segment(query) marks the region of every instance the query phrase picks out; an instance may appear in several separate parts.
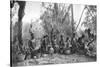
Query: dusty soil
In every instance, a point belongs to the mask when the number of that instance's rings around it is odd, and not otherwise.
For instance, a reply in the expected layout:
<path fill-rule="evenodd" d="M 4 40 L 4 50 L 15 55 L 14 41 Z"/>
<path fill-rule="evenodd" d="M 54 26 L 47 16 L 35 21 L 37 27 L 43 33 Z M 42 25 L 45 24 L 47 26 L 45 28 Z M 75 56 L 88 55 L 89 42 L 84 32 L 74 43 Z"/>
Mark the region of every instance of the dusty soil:
<path fill-rule="evenodd" d="M 54 64 L 59 64 L 72 63 L 85 62 L 92 62 L 96 61 L 96 59 L 88 57 L 83 55 L 73 54 L 69 55 L 65 55 L 53 54 L 52 56 L 50 55 L 46 55 L 43 57 L 42 57 L 35 59 L 31 59 L 25 60 L 21 62 L 19 62 L 13 66 L 17 65 L 18 66 L 24 66 L 37 65 L 41 65 Z"/>

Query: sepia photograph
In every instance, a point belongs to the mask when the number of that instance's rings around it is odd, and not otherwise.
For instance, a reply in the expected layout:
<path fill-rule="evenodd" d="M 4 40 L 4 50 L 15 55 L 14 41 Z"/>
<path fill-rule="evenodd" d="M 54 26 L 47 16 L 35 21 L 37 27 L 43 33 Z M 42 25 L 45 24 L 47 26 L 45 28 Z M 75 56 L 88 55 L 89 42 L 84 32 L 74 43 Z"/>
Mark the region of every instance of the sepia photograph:
<path fill-rule="evenodd" d="M 96 62 L 97 60 L 97 5 L 80 4 L 64 3 L 50 2 L 32 1 L 26 1 L 14 0 L 10 0 L 10 65 L 11 67 L 20 66 L 33 66 L 42 65 L 61 64 L 77 63 L 90 62 Z"/>

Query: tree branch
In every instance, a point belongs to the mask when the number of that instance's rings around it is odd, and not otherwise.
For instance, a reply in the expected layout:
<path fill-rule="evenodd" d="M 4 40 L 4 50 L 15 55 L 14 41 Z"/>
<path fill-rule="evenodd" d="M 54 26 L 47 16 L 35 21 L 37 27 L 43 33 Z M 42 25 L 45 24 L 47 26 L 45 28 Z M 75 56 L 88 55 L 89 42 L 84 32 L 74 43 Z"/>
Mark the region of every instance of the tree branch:
<path fill-rule="evenodd" d="M 87 6 L 86 7 L 87 9 L 92 17 L 93 17 L 92 13 L 91 12 Z"/>
<path fill-rule="evenodd" d="M 69 5 L 68 10 L 64 16 L 62 20 L 62 24 L 65 20 L 66 16 L 67 16 L 70 9 L 71 5 Z"/>

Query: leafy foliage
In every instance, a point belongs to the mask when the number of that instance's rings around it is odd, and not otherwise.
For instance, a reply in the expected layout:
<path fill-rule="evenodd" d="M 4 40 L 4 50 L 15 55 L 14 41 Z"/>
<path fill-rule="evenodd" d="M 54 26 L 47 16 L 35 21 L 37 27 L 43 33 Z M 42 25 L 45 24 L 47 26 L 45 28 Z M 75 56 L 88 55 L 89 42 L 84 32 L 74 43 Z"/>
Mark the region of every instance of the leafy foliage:
<path fill-rule="evenodd" d="M 86 15 L 84 23 L 83 21 L 84 26 L 90 29 L 91 29 L 91 34 L 92 32 L 95 36 L 96 34 L 96 30 L 97 18 L 97 10 L 95 5 L 89 5 L 87 6 L 86 7 L 87 10 Z"/>
<path fill-rule="evenodd" d="M 71 36 L 72 31 L 71 30 L 70 16 L 69 16 L 69 13 L 67 13 L 67 9 L 65 9 L 65 8 L 68 8 L 69 6 L 66 6 L 61 4 L 57 4 L 57 3 L 52 3 L 52 5 L 50 4 L 49 7 L 46 8 L 46 10 L 43 15 L 41 16 L 41 18 L 43 20 L 43 23 L 44 23 L 44 28 L 46 30 L 47 33 L 51 32 L 53 28 L 54 30 L 61 32 L 61 33 L 64 33 L 64 35 L 68 35 Z M 45 5 L 42 6 L 45 7 Z M 52 7 L 51 9 L 50 7 Z M 67 32 L 68 30 L 69 32 Z M 44 4 L 44 3 L 43 3 Z M 64 8 L 64 9 L 63 9 Z M 66 11 L 66 12 L 65 11 Z M 65 16 L 66 15 L 66 16 Z"/>
<path fill-rule="evenodd" d="M 89 56 L 96 56 L 96 36 L 98 36 L 96 35 L 97 33 L 96 33 L 97 30 L 96 30 L 96 25 L 97 25 L 97 7 L 95 5 L 86 5 L 86 10 L 87 10 L 86 15 L 84 22 L 83 22 L 84 25 L 87 29 L 84 32 L 85 37 L 87 37 L 88 40 L 88 45 L 85 43 L 85 45 L 88 49 L 87 49 L 88 51 L 87 52 Z M 86 39 L 86 38 L 85 39 Z M 86 41 L 85 42 L 86 42 Z"/>

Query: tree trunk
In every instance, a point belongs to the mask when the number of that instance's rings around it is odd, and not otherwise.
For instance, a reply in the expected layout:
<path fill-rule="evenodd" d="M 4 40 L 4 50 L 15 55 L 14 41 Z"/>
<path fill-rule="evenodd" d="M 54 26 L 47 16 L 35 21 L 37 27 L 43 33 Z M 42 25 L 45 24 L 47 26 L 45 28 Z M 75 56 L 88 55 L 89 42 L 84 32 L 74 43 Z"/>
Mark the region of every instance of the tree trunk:
<path fill-rule="evenodd" d="M 74 28 L 73 21 L 74 23 L 73 14 L 73 5 L 71 3 L 71 10 L 72 16 L 71 14 L 71 19 L 72 31 L 72 37 L 73 39 Z"/>
<path fill-rule="evenodd" d="M 72 47 L 71 48 L 72 53 L 75 52 L 75 45 L 73 41 L 74 35 L 73 37 L 74 33 L 74 29 L 73 31 L 74 27 L 73 22 L 74 22 L 73 15 L 73 5 L 71 3 L 71 20 L 72 30 L 71 43 Z"/>
<path fill-rule="evenodd" d="M 19 47 L 22 52 L 22 44 L 23 46 L 22 37 L 22 19 L 24 15 L 25 2 L 26 1 L 17 1 L 17 3 L 18 3 L 20 7 L 18 13 L 18 18 L 19 16 L 18 23 L 18 35 Z"/>

